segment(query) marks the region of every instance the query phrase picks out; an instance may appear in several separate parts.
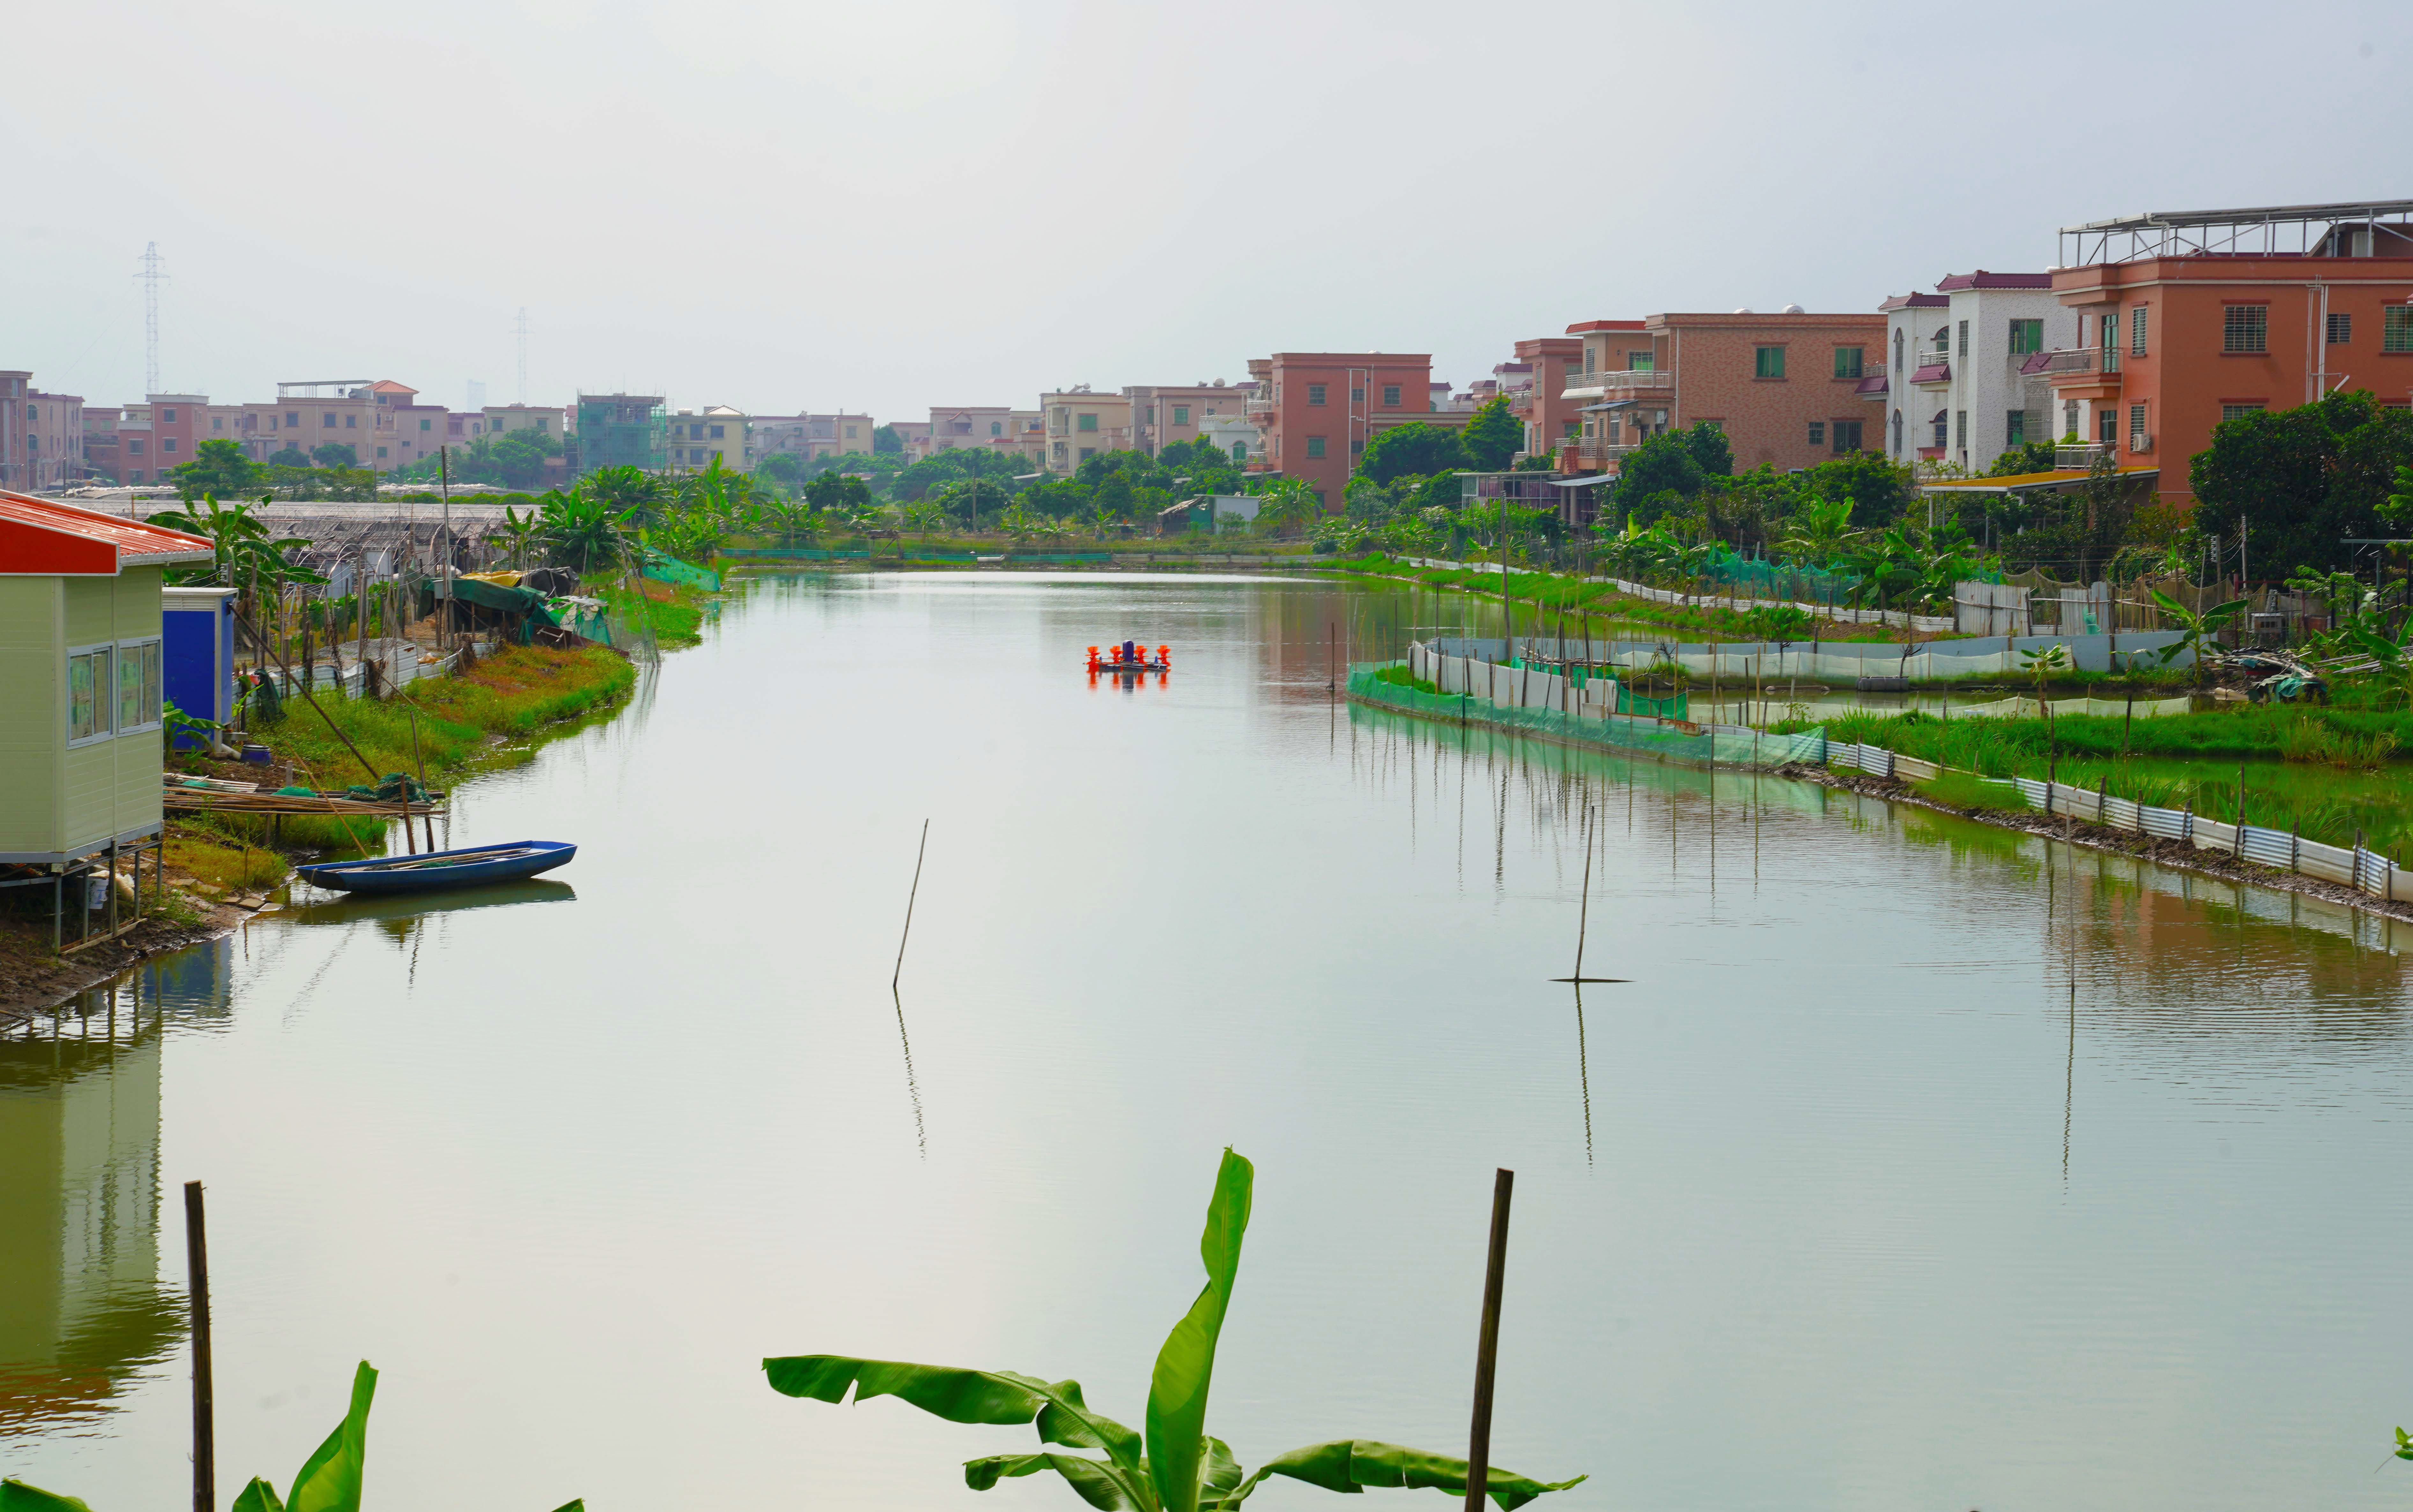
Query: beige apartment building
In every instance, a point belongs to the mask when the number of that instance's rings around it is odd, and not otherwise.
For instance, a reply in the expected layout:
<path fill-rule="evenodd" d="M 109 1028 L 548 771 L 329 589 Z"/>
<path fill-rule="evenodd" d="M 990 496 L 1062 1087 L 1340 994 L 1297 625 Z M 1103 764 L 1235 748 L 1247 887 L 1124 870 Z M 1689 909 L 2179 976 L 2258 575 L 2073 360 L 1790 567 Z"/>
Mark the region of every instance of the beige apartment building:
<path fill-rule="evenodd" d="M 681 408 L 669 418 L 669 465 L 674 469 L 703 469 L 718 459 L 724 470 L 750 471 L 755 458 L 750 434 L 750 418 L 739 410 L 724 405 L 707 405 L 701 411 Z"/>
<path fill-rule="evenodd" d="M 242 438 L 265 456 L 295 447 L 307 454 L 325 445 L 350 445 L 360 466 L 384 473 L 425 460 L 452 440 L 449 411 L 443 405 L 416 404 L 418 390 L 392 380 L 305 380 L 282 382 L 274 403 L 241 405 Z M 235 421 L 229 416 L 227 430 L 233 431 Z"/>
<path fill-rule="evenodd" d="M 1112 450 L 1132 449 L 1136 439 L 1132 420 L 1134 402 L 1124 395 L 1097 394 L 1086 385 L 1041 395 L 1046 448 L 1044 464 L 1047 471 L 1067 475 L 1089 457 Z"/>
<path fill-rule="evenodd" d="M 1242 414 L 1245 403 L 1245 389 L 1218 380 L 1211 384 L 1203 382 L 1188 386 L 1129 386 L 1121 391 L 1132 403 L 1137 448 L 1155 456 L 1164 446 L 1193 441 L 1206 433 L 1206 423 L 1210 417 Z"/>
<path fill-rule="evenodd" d="M 824 456 L 871 452 L 875 422 L 868 414 L 801 414 L 791 417 L 753 417 L 751 421 L 757 459 L 777 452 L 788 452 L 808 461 Z"/>
<path fill-rule="evenodd" d="M 930 448 L 933 452 L 959 448 L 980 448 L 1013 444 L 1013 412 L 1010 406 L 970 406 L 952 407 L 933 406 L 929 411 Z"/>

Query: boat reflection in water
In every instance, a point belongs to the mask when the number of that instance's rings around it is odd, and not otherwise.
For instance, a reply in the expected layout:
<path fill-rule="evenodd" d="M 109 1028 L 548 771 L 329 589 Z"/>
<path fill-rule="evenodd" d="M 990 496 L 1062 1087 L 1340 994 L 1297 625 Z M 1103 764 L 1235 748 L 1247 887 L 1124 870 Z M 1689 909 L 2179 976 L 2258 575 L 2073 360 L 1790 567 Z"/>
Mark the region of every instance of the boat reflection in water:
<path fill-rule="evenodd" d="M 170 1356 L 185 1334 L 184 1299 L 159 1283 L 162 1020 L 158 982 L 136 976 L 85 993 L 0 1040 L 0 1441 L 59 1431 L 107 1414 L 137 1373 Z"/>
<path fill-rule="evenodd" d="M 365 922 L 406 924 L 434 915 L 532 903 L 574 901 L 577 893 L 569 883 L 533 879 L 467 888 L 437 893 L 378 894 L 346 894 L 303 904 L 273 916 L 278 920 L 308 926 L 348 925 Z"/>

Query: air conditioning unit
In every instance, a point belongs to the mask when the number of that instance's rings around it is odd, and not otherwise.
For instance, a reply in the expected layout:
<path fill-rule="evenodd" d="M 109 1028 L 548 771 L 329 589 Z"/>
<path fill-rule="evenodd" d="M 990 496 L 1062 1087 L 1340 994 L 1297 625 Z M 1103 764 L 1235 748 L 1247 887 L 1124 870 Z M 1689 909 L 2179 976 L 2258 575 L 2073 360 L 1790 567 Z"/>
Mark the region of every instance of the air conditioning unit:
<path fill-rule="evenodd" d="M 2153 437 L 2149 434 L 2132 433 L 2129 437 L 2129 450 L 2133 453 L 2149 453 L 2153 448 Z"/>

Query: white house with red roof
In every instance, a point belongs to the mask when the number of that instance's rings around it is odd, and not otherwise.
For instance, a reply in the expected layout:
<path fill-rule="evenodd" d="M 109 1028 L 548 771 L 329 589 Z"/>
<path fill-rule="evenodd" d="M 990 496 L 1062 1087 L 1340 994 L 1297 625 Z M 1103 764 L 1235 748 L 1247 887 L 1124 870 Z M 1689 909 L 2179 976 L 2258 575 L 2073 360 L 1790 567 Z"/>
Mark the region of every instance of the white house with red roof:
<path fill-rule="evenodd" d="M 0 862 L 56 866 L 158 835 L 162 815 L 163 568 L 213 560 L 213 543 L 201 537 L 54 501 L 0 491 Z"/>

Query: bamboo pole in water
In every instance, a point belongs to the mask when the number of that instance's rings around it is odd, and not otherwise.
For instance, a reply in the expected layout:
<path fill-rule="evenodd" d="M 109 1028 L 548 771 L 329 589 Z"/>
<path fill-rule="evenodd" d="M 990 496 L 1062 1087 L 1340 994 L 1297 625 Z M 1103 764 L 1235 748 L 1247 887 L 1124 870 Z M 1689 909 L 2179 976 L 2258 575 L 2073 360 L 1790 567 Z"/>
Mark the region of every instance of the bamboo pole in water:
<path fill-rule="evenodd" d="M 1478 1353 L 1465 1495 L 1465 1512 L 1483 1512 L 1487 1489 L 1499 1326 L 1504 1285 L 1504 1273 L 1514 1172 L 1502 1167 L 1496 1171 L 1485 1286 L 1478 1340 Z"/>
<path fill-rule="evenodd" d="M 185 1183 L 188 1270 L 188 1303 L 193 1352 L 192 1402 L 193 1422 L 193 1512 L 215 1512 L 214 1474 L 214 1397 L 203 1188 L 199 1180 Z"/>

